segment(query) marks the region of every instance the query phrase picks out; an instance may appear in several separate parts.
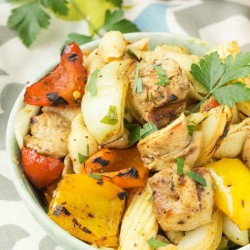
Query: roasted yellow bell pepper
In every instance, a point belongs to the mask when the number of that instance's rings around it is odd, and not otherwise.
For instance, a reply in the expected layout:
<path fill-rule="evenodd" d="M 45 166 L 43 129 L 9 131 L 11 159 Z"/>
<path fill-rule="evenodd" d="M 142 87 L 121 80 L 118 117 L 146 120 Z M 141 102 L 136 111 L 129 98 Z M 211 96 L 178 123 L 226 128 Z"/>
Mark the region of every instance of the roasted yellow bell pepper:
<path fill-rule="evenodd" d="M 245 230 L 250 228 L 250 170 L 238 159 L 230 159 L 224 158 L 219 161 L 207 165 L 210 169 L 215 182 L 215 205 L 225 213 L 231 220 L 235 222 L 241 230 Z"/>
<path fill-rule="evenodd" d="M 127 193 L 122 189 L 108 181 L 100 179 L 96 179 L 82 174 L 68 174 L 60 181 L 54 197 L 50 203 L 49 212 L 49 217 L 67 231 L 76 237 L 89 243 L 93 243 L 99 247 L 106 247 L 104 246 L 114 247 L 118 246 L 119 224 L 120 224 L 125 206 L 125 200 Z"/>

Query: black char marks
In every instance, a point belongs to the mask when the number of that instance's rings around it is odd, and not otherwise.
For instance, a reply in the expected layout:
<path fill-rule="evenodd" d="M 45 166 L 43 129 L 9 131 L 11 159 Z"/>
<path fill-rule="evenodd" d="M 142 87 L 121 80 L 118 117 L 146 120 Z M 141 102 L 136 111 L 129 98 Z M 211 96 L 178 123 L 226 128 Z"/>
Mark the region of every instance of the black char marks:
<path fill-rule="evenodd" d="M 93 163 L 96 163 L 102 166 L 103 167 L 108 166 L 110 162 L 109 161 L 102 158 L 103 157 L 98 157 L 94 159 L 93 158 Z"/>
<path fill-rule="evenodd" d="M 128 198 L 128 193 L 125 191 L 121 191 L 123 192 L 119 192 L 118 195 L 119 199 L 122 200 L 124 200 L 127 196 Z"/>
<path fill-rule="evenodd" d="M 67 60 L 71 62 L 73 62 L 77 60 L 78 59 L 78 55 L 76 54 L 71 54 L 68 58 Z"/>
<path fill-rule="evenodd" d="M 51 92 L 47 94 L 46 95 L 47 99 L 52 103 L 52 106 L 65 105 L 67 105 L 68 104 L 66 100 L 63 98 L 59 96 L 57 92 Z"/>
<path fill-rule="evenodd" d="M 72 214 L 63 206 L 56 206 L 55 210 L 53 211 L 53 215 L 57 216 L 64 215 L 69 216 Z"/>
<path fill-rule="evenodd" d="M 82 229 L 85 233 L 90 234 L 92 233 L 88 228 L 84 227 Z"/>
<path fill-rule="evenodd" d="M 134 167 L 131 168 L 125 172 L 121 172 L 117 175 L 120 177 L 129 177 L 138 178 L 139 176 L 137 169 Z"/>

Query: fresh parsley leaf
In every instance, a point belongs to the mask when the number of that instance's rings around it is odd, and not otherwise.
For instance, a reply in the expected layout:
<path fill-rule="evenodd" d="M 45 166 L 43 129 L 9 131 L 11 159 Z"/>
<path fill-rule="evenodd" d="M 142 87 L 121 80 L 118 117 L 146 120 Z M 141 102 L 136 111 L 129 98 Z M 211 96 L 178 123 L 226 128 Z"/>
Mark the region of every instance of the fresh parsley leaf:
<path fill-rule="evenodd" d="M 231 84 L 221 88 L 216 89 L 213 93 L 213 95 L 217 100 L 220 104 L 225 104 L 231 107 L 236 103 L 247 101 L 250 101 L 250 88 L 247 88 L 245 84 L 238 82 L 237 83 Z"/>
<path fill-rule="evenodd" d="M 36 38 L 41 29 L 44 28 L 44 29 L 48 27 L 50 23 L 49 20 L 50 20 L 50 16 L 41 8 L 37 2 L 32 2 L 23 5 L 12 10 L 12 14 L 10 16 L 8 20 L 8 25 L 12 28 L 18 32 L 21 39 L 26 46 L 29 47 Z"/>
<path fill-rule="evenodd" d="M 158 240 L 153 237 L 151 237 L 147 242 L 149 245 L 155 249 L 159 249 L 157 248 L 162 247 L 168 245 L 168 243 L 162 242 Z"/>
<path fill-rule="evenodd" d="M 67 0 L 40 0 L 41 4 L 46 8 L 49 8 L 50 7 L 54 13 L 58 13 L 58 14 L 66 16 L 68 14 L 68 10 L 69 10 L 67 6 L 68 2 Z"/>
<path fill-rule="evenodd" d="M 214 52 L 207 55 L 202 59 L 200 60 L 199 65 L 195 64 L 192 64 L 190 73 L 194 76 L 194 78 L 200 82 L 207 90 L 211 90 L 221 77 L 225 71 L 225 65 L 222 64 L 218 52 Z"/>
<path fill-rule="evenodd" d="M 125 128 L 128 128 L 126 129 L 131 130 L 138 126 L 141 126 L 138 124 L 129 123 L 128 120 L 124 118 L 124 124 Z"/>
<path fill-rule="evenodd" d="M 164 69 L 163 69 L 161 65 L 153 65 L 154 68 L 158 76 L 160 81 L 155 84 L 162 86 L 168 85 L 166 84 L 170 81 L 169 80 Z"/>
<path fill-rule="evenodd" d="M 109 30 L 106 31 L 116 30 L 121 32 L 122 33 L 127 33 L 138 32 L 140 31 L 138 27 L 132 22 L 126 19 L 124 19 L 120 21 L 111 26 Z"/>
<path fill-rule="evenodd" d="M 195 127 L 195 125 L 187 125 L 188 131 L 188 133 L 191 137 L 193 135 Z"/>
<path fill-rule="evenodd" d="M 183 170 L 184 166 L 184 159 L 180 157 L 178 157 L 176 158 L 177 166 L 177 174 L 180 175 L 184 174 Z"/>
<path fill-rule="evenodd" d="M 250 52 L 245 52 L 247 53 L 241 52 L 237 53 L 234 59 L 232 55 L 227 56 L 224 62 L 224 63 L 226 67 L 225 73 L 224 73 L 219 82 L 218 85 L 221 86 L 231 81 L 239 78 L 246 77 L 250 74 Z"/>
<path fill-rule="evenodd" d="M 97 93 L 97 85 L 96 87 L 98 75 L 100 71 L 100 70 L 96 68 L 93 72 L 92 72 L 86 87 L 86 90 L 90 92 L 91 96 L 95 96 Z"/>
<path fill-rule="evenodd" d="M 90 177 L 94 179 L 101 180 L 102 178 L 100 175 L 96 174 L 89 174 L 89 178 Z"/>
<path fill-rule="evenodd" d="M 116 23 L 122 20 L 123 19 L 124 11 L 122 9 L 118 9 L 116 10 L 112 10 L 114 11 L 108 10 L 106 11 L 105 15 L 104 30 L 105 28 L 108 32 L 109 31 L 109 27 L 111 27 Z"/>
<path fill-rule="evenodd" d="M 218 52 L 214 52 L 207 55 L 202 59 L 200 61 L 199 65 L 195 64 L 192 64 L 190 72 L 196 80 L 197 80 L 208 90 L 208 94 L 204 98 L 191 112 L 196 110 L 204 101 L 212 95 L 215 97 L 220 104 L 225 104 L 229 106 L 233 106 L 235 102 L 250 101 L 250 92 L 247 87 L 243 84 L 238 82 L 234 84 L 225 85 L 239 78 L 248 76 L 250 73 L 250 52 L 245 53 L 241 52 L 234 57 L 231 55 L 227 56 L 223 64 L 220 58 Z"/>
<path fill-rule="evenodd" d="M 129 131 L 129 135 L 128 138 L 129 142 L 128 146 L 130 146 L 136 143 L 136 142 L 140 140 L 140 132 L 141 126 L 138 124 L 133 124 L 129 123 L 126 119 L 124 119 L 124 123 L 125 129 L 126 127 Z"/>
<path fill-rule="evenodd" d="M 103 117 L 100 122 L 106 124 L 110 125 L 114 125 L 118 123 L 118 118 L 116 106 L 110 105 L 109 108 L 109 110 L 106 116 Z"/>
<path fill-rule="evenodd" d="M 123 33 L 138 32 L 139 30 L 137 26 L 130 21 L 126 19 L 123 19 L 124 13 L 125 12 L 121 9 L 117 9 L 112 11 L 108 10 L 107 10 L 105 14 L 105 20 L 103 28 L 107 31 L 117 30 Z"/>
<path fill-rule="evenodd" d="M 140 63 L 137 63 L 136 69 L 135 72 L 135 79 L 133 88 L 133 92 L 136 93 L 142 93 L 143 91 L 142 80 L 139 76 L 139 71 Z"/>
<path fill-rule="evenodd" d="M 133 129 L 131 129 L 128 137 L 129 143 L 128 147 L 129 146 L 130 146 L 134 144 L 138 141 L 140 140 L 140 134 L 141 126 L 137 124 L 136 125 Z"/>
<path fill-rule="evenodd" d="M 80 163 L 81 164 L 86 161 L 88 157 L 80 153 L 78 153 L 78 159 Z"/>
<path fill-rule="evenodd" d="M 51 0 L 51 8 L 54 13 L 57 13 L 61 15 L 65 16 L 67 15 L 69 10 L 67 6 L 68 1 L 66 0 Z"/>
<path fill-rule="evenodd" d="M 51 5 L 51 1 L 53 0 L 40 0 L 40 2 L 45 8 L 49 8 Z"/>
<path fill-rule="evenodd" d="M 158 130 L 156 125 L 155 124 L 147 123 L 146 123 L 142 126 L 144 127 L 140 129 L 140 138 L 142 139 L 149 135 L 150 134 Z"/>
<path fill-rule="evenodd" d="M 195 172 L 191 171 L 187 171 L 186 173 L 185 171 L 185 175 L 186 175 L 195 181 L 204 186 L 207 186 L 207 182 L 206 181 L 202 176 Z"/>
<path fill-rule="evenodd" d="M 68 36 L 70 40 L 66 42 L 68 43 L 73 42 L 73 41 L 77 43 L 78 45 L 82 45 L 86 43 L 91 42 L 93 39 L 93 37 L 79 34 L 77 33 L 70 33 L 72 34 L 68 34 L 70 35 Z"/>

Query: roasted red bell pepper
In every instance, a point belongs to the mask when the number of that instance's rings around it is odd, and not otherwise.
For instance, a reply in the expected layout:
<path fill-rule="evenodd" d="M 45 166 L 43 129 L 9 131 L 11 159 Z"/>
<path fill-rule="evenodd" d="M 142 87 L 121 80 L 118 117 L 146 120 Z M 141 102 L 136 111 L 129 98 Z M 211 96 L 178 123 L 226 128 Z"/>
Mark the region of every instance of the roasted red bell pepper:
<path fill-rule="evenodd" d="M 64 165 L 59 159 L 45 156 L 38 153 L 34 150 L 23 146 L 22 151 L 22 161 L 25 174 L 30 181 L 35 187 L 39 189 L 41 188 L 48 187 L 52 182 L 56 180 L 61 176 Z"/>
<path fill-rule="evenodd" d="M 72 106 L 79 105 L 80 102 L 84 93 L 85 86 L 86 80 L 86 73 L 85 69 L 82 64 L 83 62 L 83 55 L 81 50 L 77 44 L 73 42 L 73 43 L 66 45 L 64 49 L 61 54 L 61 61 L 50 73 L 40 80 L 29 87 L 27 87 L 24 97 L 24 102 L 32 105 L 41 106 L 57 106 L 70 105 Z"/>

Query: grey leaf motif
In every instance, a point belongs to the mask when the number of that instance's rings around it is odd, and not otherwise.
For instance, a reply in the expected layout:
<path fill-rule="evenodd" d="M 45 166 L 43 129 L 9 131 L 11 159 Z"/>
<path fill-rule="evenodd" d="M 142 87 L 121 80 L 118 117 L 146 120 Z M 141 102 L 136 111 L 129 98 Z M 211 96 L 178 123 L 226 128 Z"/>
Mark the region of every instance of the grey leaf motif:
<path fill-rule="evenodd" d="M 0 237 L 1 249 L 8 250 L 12 250 L 15 244 L 20 240 L 29 236 L 31 235 L 24 229 L 16 225 L 8 224 L 9 225 L 4 225 L 0 227 Z"/>
<path fill-rule="evenodd" d="M 10 83 L 5 86 L 0 94 L 0 105 L 4 113 L 0 114 L 0 132 L 1 130 L 0 139 L 0 150 L 6 149 L 5 148 L 5 140 L 6 128 L 9 115 L 13 105 L 18 95 L 23 87 L 23 85 L 16 83 Z"/>
<path fill-rule="evenodd" d="M 0 70 L 0 76 L 3 75 L 8 75 L 8 73 L 1 69 Z"/>
<path fill-rule="evenodd" d="M 0 176 L 0 200 L 4 200 L 9 201 L 7 200 L 13 201 L 17 201 L 21 200 L 12 181 L 8 179 L 1 175 Z"/>
<path fill-rule="evenodd" d="M 57 245 L 48 235 L 43 238 L 42 239 L 39 244 L 39 250 L 55 250 L 57 246 Z"/>
<path fill-rule="evenodd" d="M 0 46 L 2 45 L 14 37 L 18 36 L 17 32 L 5 26 L 0 25 L 0 35 L 1 33 L 0 40 Z"/>
<path fill-rule="evenodd" d="M 184 9 L 176 10 L 174 14 L 177 22 L 185 31 L 189 35 L 197 37 L 199 36 L 199 30 L 204 27 L 221 21 L 231 16 L 238 15 L 244 16 L 249 19 L 250 11 L 249 6 L 244 5 L 240 3 L 228 2 L 224 0 L 216 1 L 207 0 L 192 6 Z M 194 13 L 199 13 L 199 15 L 194 15 Z M 223 11 L 220 10 L 223 9 Z"/>

